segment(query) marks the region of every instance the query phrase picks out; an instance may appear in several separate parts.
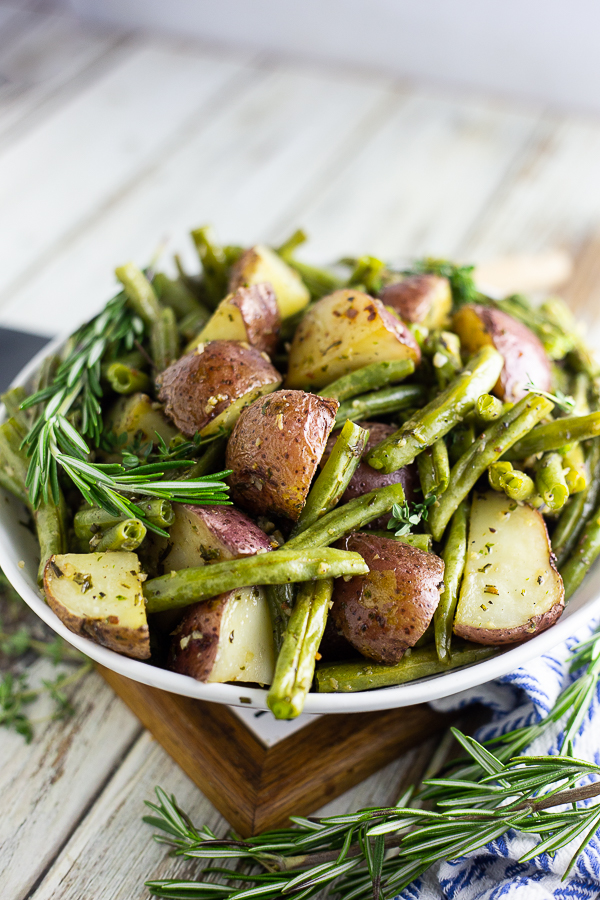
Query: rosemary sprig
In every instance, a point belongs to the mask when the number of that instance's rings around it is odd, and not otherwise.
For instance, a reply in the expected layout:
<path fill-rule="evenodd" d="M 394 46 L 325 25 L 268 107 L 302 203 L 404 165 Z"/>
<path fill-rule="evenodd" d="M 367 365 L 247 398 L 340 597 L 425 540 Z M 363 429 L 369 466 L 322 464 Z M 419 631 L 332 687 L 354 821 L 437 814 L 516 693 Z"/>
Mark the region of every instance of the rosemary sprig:
<path fill-rule="evenodd" d="M 440 860 L 455 859 L 488 844 L 510 830 L 539 837 L 538 843 L 520 858 L 522 863 L 544 853 L 552 854 L 574 842 L 575 849 L 565 872 L 565 877 L 600 826 L 600 805 L 588 802 L 600 796 L 600 765 L 573 758 L 573 740 L 595 694 L 600 676 L 600 632 L 572 650 L 571 669 L 584 671 L 559 697 L 549 716 L 538 724 L 521 728 L 484 744 L 452 729 L 467 756 L 446 766 L 446 775 L 427 780 L 419 793 L 410 788 L 394 807 L 365 809 L 351 814 L 318 819 L 292 818 L 293 827 L 268 832 L 246 840 L 220 839 L 207 828 L 196 829 L 174 800 L 157 787 L 157 803 L 147 803 L 153 814 L 144 820 L 161 831 L 154 839 L 172 847 L 175 854 L 190 859 L 236 859 L 245 864 L 244 872 L 208 865 L 198 881 L 166 880 L 145 882 L 153 896 L 194 900 L 251 900 L 255 897 L 312 897 L 328 884 L 330 893 L 346 900 L 381 900 L 391 898 Z M 566 715 L 559 756 L 520 756 L 520 751 Z M 427 799 L 435 801 L 433 810 L 410 804 Z"/>
<path fill-rule="evenodd" d="M 105 354 L 130 350 L 144 333 L 144 322 L 128 307 L 125 294 L 121 293 L 109 301 L 102 313 L 74 333 L 69 343 L 70 347 L 51 384 L 26 399 L 20 407 L 25 410 L 42 403 L 46 404 L 22 443 L 31 459 L 25 481 L 31 503 L 36 507 L 51 494 L 54 504 L 60 503 L 59 467 L 68 475 L 88 503 L 99 506 L 113 514 L 141 518 L 149 529 L 164 536 L 165 531 L 148 521 L 131 495 L 148 496 L 172 501 L 218 505 L 228 503 L 228 487 L 222 480 L 229 472 L 220 472 L 201 479 L 169 481 L 164 478 L 169 470 L 194 465 L 188 458 L 205 442 L 199 436 L 172 450 L 160 440 L 155 462 L 145 464 L 136 453 L 125 453 L 122 465 L 90 462 L 91 450 L 86 438 L 97 448 L 103 439 L 101 363 Z M 140 448 L 146 459 L 152 459 L 150 447 Z"/>

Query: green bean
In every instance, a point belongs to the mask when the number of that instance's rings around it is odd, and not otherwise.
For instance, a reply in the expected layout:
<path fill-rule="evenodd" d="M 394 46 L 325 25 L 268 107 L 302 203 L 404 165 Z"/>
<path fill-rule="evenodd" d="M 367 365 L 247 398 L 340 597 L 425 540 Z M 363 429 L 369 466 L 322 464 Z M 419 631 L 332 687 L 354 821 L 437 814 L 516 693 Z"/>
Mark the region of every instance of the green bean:
<path fill-rule="evenodd" d="M 181 279 L 172 280 L 163 273 L 157 273 L 153 280 L 153 285 L 160 300 L 164 305 L 172 308 L 179 320 L 194 314 L 203 314 L 207 320 L 210 316 L 210 311 L 200 303 L 194 294 Z"/>
<path fill-rule="evenodd" d="M 146 535 L 146 528 L 142 521 L 136 518 L 129 518 L 120 522 L 103 532 L 96 534 L 90 542 L 90 550 L 96 552 L 102 552 L 122 550 L 127 551 L 134 551 L 140 546 Z"/>
<path fill-rule="evenodd" d="M 453 466 L 461 457 L 473 445 L 476 436 L 474 424 L 471 420 L 467 420 L 455 427 L 448 436 L 448 449 L 450 462 Z"/>
<path fill-rule="evenodd" d="M 300 587 L 294 607 L 288 623 L 281 650 L 278 656 L 274 677 L 267 698 L 267 704 L 277 719 L 289 719 L 297 717 L 303 710 L 305 699 L 313 680 L 316 657 L 325 628 L 333 590 L 333 579 L 326 579 L 316 582 L 306 582 Z"/>
<path fill-rule="evenodd" d="M 468 504 L 466 498 L 459 505 L 451 520 L 447 538 L 441 555 L 445 565 L 444 574 L 444 588 L 441 594 L 439 603 L 434 614 L 435 642 L 438 658 L 441 663 L 448 664 L 451 660 L 451 645 L 453 622 L 466 560 L 467 543 Z"/>
<path fill-rule="evenodd" d="M 157 372 L 162 372 L 178 358 L 179 352 L 179 334 L 173 309 L 168 306 L 161 310 L 159 318 L 152 324 L 150 336 L 151 353 Z"/>
<path fill-rule="evenodd" d="M 152 524 L 163 529 L 167 529 L 171 527 L 175 520 L 175 514 L 172 505 L 169 500 L 156 498 L 149 500 L 138 500 L 137 505 L 142 511 L 145 518 Z"/>
<path fill-rule="evenodd" d="M 381 260 L 373 256 L 365 255 L 356 259 L 354 263 L 354 267 L 347 281 L 346 287 L 354 287 L 374 296 L 378 295 L 382 287 L 382 274 L 386 269 L 386 264 Z"/>
<path fill-rule="evenodd" d="M 108 366 L 106 372 L 106 377 L 112 388 L 116 393 L 127 395 L 138 391 L 147 392 L 151 384 L 150 379 L 148 375 L 122 362 L 117 361 Z"/>
<path fill-rule="evenodd" d="M 205 288 L 214 309 L 227 293 L 228 275 L 226 258 L 222 248 L 216 242 L 213 230 L 209 225 L 191 231 L 191 236 L 197 251 L 203 270 Z"/>
<path fill-rule="evenodd" d="M 214 474 L 218 470 L 223 468 L 222 461 L 226 443 L 226 437 L 220 437 L 211 442 L 196 463 L 191 467 L 182 469 L 180 474 L 175 476 L 175 480 L 184 480 L 198 479 L 210 474 Z"/>
<path fill-rule="evenodd" d="M 592 565 L 600 553 L 600 505 L 598 503 L 585 523 L 582 533 L 575 549 L 559 570 L 563 579 L 566 601 L 570 598 L 579 586 Z"/>
<path fill-rule="evenodd" d="M 276 253 L 280 256 L 287 262 L 297 248 L 305 243 L 308 239 L 306 232 L 302 229 L 296 229 L 292 235 L 278 247 L 274 248 Z"/>
<path fill-rule="evenodd" d="M 428 534 L 413 534 L 395 535 L 392 531 L 375 530 L 364 532 L 365 534 L 389 539 L 412 546 L 424 552 L 431 552 L 433 540 L 432 536 Z"/>
<path fill-rule="evenodd" d="M 547 399 L 538 395 L 528 394 L 498 420 L 479 436 L 473 445 L 458 461 L 451 470 L 449 487 L 429 512 L 428 526 L 435 540 L 440 540 L 447 524 L 460 502 L 464 499 L 488 466 L 496 461 L 517 441 L 553 409 L 553 404 Z"/>
<path fill-rule="evenodd" d="M 289 256 L 285 260 L 299 275 L 311 294 L 311 299 L 315 301 L 318 300 L 324 296 L 344 287 L 344 281 L 330 271 L 307 264 Z"/>
<path fill-rule="evenodd" d="M 524 472 L 520 470 L 514 470 L 501 478 L 502 486 L 506 494 L 510 499 L 518 501 L 525 501 L 530 499 L 535 493 L 535 485 L 533 480 Z"/>
<path fill-rule="evenodd" d="M 360 462 L 367 443 L 369 432 L 348 420 L 339 435 L 328 459 L 311 488 L 292 535 L 300 534 L 338 504 Z"/>
<path fill-rule="evenodd" d="M 87 507 L 78 511 L 75 515 L 73 521 L 73 526 L 76 537 L 82 541 L 89 542 L 96 534 L 121 522 L 125 519 L 125 516 L 115 516 L 103 509 L 96 507 Z"/>
<path fill-rule="evenodd" d="M 362 529 L 366 524 L 391 510 L 394 504 L 403 505 L 405 498 L 403 486 L 399 483 L 383 487 L 362 495 L 329 512 L 301 533 L 287 542 L 284 548 L 296 550 L 326 546 L 336 541 L 347 533 Z"/>
<path fill-rule="evenodd" d="M 372 467 L 385 473 L 393 472 L 412 462 L 418 454 L 444 436 L 470 412 L 481 394 L 490 390 L 496 383 L 503 365 L 503 358 L 492 346 L 486 346 L 470 360 L 468 365 L 451 384 L 423 409 L 414 414 L 399 430 L 370 451 L 367 460 Z"/>
<path fill-rule="evenodd" d="M 6 470 L 0 467 L 0 486 L 26 505 L 28 504 L 28 495 L 23 485 L 10 476 Z"/>
<path fill-rule="evenodd" d="M 10 489 L 9 485 L 14 484 L 19 492 L 14 495 L 25 501 L 32 514 L 40 548 L 40 565 L 38 571 L 38 582 L 42 584 L 45 565 L 51 555 L 64 553 L 67 545 L 66 534 L 66 509 L 63 497 L 59 487 L 59 502 L 56 506 L 51 497 L 45 498 L 43 493 L 37 509 L 32 506 L 25 486 L 29 463 L 22 445 L 22 434 L 17 422 L 12 418 L 0 425 L 0 466 L 4 473 L 4 486 Z"/>
<path fill-rule="evenodd" d="M 183 607 L 244 586 L 311 581 L 348 575 L 352 576 L 368 573 L 368 568 L 359 554 L 330 548 L 292 550 L 284 549 L 210 565 L 179 570 L 172 575 L 162 576 L 146 581 L 144 588 L 148 614 L 167 609 Z"/>
<path fill-rule="evenodd" d="M 8 391 L 1 396 L 2 403 L 4 404 L 8 417 L 14 419 L 25 436 L 29 430 L 30 426 L 30 417 L 28 412 L 20 409 L 21 404 L 27 399 L 28 394 L 22 386 L 18 386 Z"/>
<path fill-rule="evenodd" d="M 560 297 L 551 297 L 540 306 L 540 313 L 545 316 L 547 322 L 554 326 L 558 334 L 562 336 L 565 341 L 570 342 L 568 349 L 568 361 L 573 366 L 590 377 L 594 377 L 598 372 L 598 367 L 593 355 L 579 334 L 578 324 L 571 310 Z"/>
<path fill-rule="evenodd" d="M 399 385 L 382 389 L 373 393 L 358 396 L 340 405 L 336 417 L 336 427 L 340 427 L 346 420 L 367 419 L 387 414 L 421 403 L 425 396 L 425 389 L 420 385 Z"/>
<path fill-rule="evenodd" d="M 569 448 L 565 454 L 562 454 L 562 464 L 566 481 L 570 495 L 578 493 L 586 489 L 588 482 L 588 474 L 586 465 L 584 452 L 581 444 L 577 443 Z"/>
<path fill-rule="evenodd" d="M 474 411 L 478 419 L 484 423 L 489 423 L 494 421 L 502 415 L 504 411 L 504 405 L 502 401 L 490 394 L 486 393 L 481 395 L 477 400 Z"/>
<path fill-rule="evenodd" d="M 434 331 L 429 334 L 424 345 L 426 354 L 430 357 L 439 388 L 444 391 L 462 368 L 460 340 L 456 333 L 443 331 Z"/>
<path fill-rule="evenodd" d="M 588 396 L 590 387 L 590 378 L 585 372 L 579 372 L 573 377 L 571 393 L 575 404 L 574 414 L 581 415 L 589 415 L 590 409 Z"/>
<path fill-rule="evenodd" d="M 312 486 L 299 519 L 292 532 L 292 538 L 304 531 L 337 505 L 359 464 L 368 438 L 368 431 L 348 421 L 342 430 L 324 467 Z M 295 607 L 294 602 L 295 587 L 290 584 L 268 586 L 266 591 L 271 617 L 276 651 L 280 651 L 286 630 L 289 624 L 289 612 Z"/>
<path fill-rule="evenodd" d="M 552 535 L 552 546 L 559 566 L 566 562 L 579 538 L 587 520 L 597 502 L 600 491 L 600 440 L 597 439 L 591 442 L 588 455 L 587 464 L 590 473 L 590 477 L 587 488 L 570 499 L 560 516 Z"/>
<path fill-rule="evenodd" d="M 560 450 L 568 444 L 586 440 L 600 436 L 600 411 L 584 416 L 566 416 L 538 426 L 512 447 L 506 458 L 513 460 L 526 459 L 531 456 L 539 453 Z"/>
<path fill-rule="evenodd" d="M 356 396 L 370 391 L 374 391 L 393 383 L 401 381 L 412 374 L 416 367 L 412 360 L 406 359 L 404 360 L 388 361 L 373 363 L 358 369 L 351 373 L 338 379 L 325 387 L 318 393 L 323 397 L 337 399 L 340 403 Z"/>
<path fill-rule="evenodd" d="M 430 447 L 423 451 L 417 458 L 417 463 L 421 488 L 424 497 L 442 494 L 448 486 L 450 471 L 450 466 L 447 447 L 442 437 Z"/>
<path fill-rule="evenodd" d="M 561 509 L 569 498 L 569 490 L 562 467 L 562 459 L 559 453 L 547 453 L 537 465 L 535 482 L 537 490 L 547 507 L 553 511 Z"/>
<path fill-rule="evenodd" d="M 455 649 L 448 664 L 439 661 L 435 647 L 428 646 L 416 650 L 408 651 L 398 664 L 392 665 L 362 662 L 333 663 L 318 667 L 315 674 L 315 686 L 317 692 L 353 692 L 398 685 L 444 672 L 451 668 L 455 668 L 480 662 L 494 655 L 499 648 L 465 643 Z"/>
<path fill-rule="evenodd" d="M 132 263 L 128 263 L 114 270 L 117 278 L 123 285 L 125 293 L 132 308 L 147 325 L 151 326 L 160 318 L 161 306 L 151 284 L 141 270 Z"/>
<path fill-rule="evenodd" d="M 512 465 L 510 462 L 501 460 L 491 464 L 488 468 L 488 477 L 489 483 L 493 490 L 500 492 L 504 490 L 503 479 L 506 476 L 510 476 L 514 470 Z"/>
<path fill-rule="evenodd" d="M 210 318 L 210 313 L 206 313 L 199 311 L 195 311 L 182 318 L 178 325 L 179 331 L 186 344 L 194 340 Z"/>

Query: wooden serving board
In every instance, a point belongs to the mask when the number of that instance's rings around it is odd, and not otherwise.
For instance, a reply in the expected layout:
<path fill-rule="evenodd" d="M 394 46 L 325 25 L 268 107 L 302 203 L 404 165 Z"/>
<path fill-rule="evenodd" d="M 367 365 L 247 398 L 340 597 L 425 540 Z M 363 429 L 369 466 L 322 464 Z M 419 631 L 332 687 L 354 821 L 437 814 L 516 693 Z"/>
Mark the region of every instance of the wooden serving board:
<path fill-rule="evenodd" d="M 304 726 L 271 746 L 266 745 L 229 707 L 179 696 L 132 681 L 98 665 L 98 671 L 170 755 L 240 834 L 246 836 L 287 824 L 289 815 L 307 815 L 355 785 L 406 751 L 447 726 L 452 719 L 421 705 L 392 710 L 312 717 Z"/>

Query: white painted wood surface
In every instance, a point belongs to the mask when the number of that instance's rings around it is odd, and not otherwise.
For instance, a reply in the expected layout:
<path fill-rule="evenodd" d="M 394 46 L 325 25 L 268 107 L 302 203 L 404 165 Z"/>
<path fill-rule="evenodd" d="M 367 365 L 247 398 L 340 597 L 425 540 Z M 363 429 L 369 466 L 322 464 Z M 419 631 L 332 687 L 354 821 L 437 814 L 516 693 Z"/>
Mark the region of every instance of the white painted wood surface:
<path fill-rule="evenodd" d="M 225 241 L 280 240 L 298 224 L 307 228 L 313 239 L 306 258 L 323 261 L 354 250 L 399 258 L 425 252 L 481 260 L 509 252 L 531 252 L 562 247 L 573 252 L 600 226 L 600 123 L 596 119 L 559 117 L 535 108 L 517 108 L 477 98 L 445 95 L 350 71 L 274 65 L 256 57 L 235 56 L 181 41 L 159 41 L 103 30 L 83 30 L 60 14 L 26 2 L 0 5 L 0 322 L 51 334 L 74 326 L 104 302 L 113 287 L 112 267 L 130 257 L 143 264 L 166 236 L 194 263 L 185 230 L 212 221 Z M 0 730 L 0 894 L 3 900 L 135 900 L 146 897 L 143 880 L 182 872 L 139 820 L 156 783 L 175 793 L 193 816 L 219 830 L 224 824 L 216 812 L 95 674 L 89 676 L 74 690 L 75 719 L 39 724 L 35 742 L 27 747 L 19 737 Z M 338 810 L 393 800 L 415 757 L 432 751 L 430 747 L 404 757 L 330 806 Z M 44 677 L 49 664 L 36 663 L 31 678 Z"/>

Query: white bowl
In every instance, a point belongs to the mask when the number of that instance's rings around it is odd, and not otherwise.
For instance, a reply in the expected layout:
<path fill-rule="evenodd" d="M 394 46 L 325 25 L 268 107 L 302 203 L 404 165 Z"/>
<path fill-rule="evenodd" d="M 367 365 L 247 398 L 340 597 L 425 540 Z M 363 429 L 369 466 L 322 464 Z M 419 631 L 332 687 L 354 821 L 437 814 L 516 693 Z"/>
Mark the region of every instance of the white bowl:
<path fill-rule="evenodd" d="M 266 708 L 267 690 L 231 684 L 203 684 L 187 676 L 178 674 L 120 655 L 70 631 L 45 603 L 36 582 L 39 556 L 36 539 L 24 524 L 25 518 L 20 502 L 0 490 L 0 564 L 10 582 L 32 610 L 58 634 L 89 657 L 107 668 L 136 681 L 177 694 L 234 706 Z M 568 605 L 561 619 L 547 631 L 486 661 L 403 685 L 352 694 L 308 694 L 304 712 L 312 714 L 357 712 L 401 707 L 443 698 L 492 680 L 525 664 L 530 660 L 551 650 L 600 612 L 600 561 L 599 559 Z M 27 385 L 43 358 L 61 346 L 61 340 L 42 350 L 22 371 L 12 385 Z"/>

